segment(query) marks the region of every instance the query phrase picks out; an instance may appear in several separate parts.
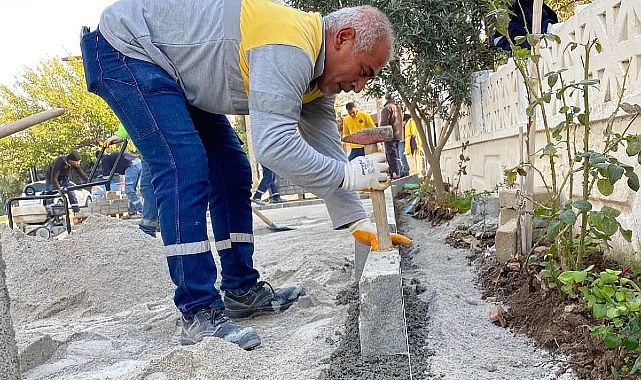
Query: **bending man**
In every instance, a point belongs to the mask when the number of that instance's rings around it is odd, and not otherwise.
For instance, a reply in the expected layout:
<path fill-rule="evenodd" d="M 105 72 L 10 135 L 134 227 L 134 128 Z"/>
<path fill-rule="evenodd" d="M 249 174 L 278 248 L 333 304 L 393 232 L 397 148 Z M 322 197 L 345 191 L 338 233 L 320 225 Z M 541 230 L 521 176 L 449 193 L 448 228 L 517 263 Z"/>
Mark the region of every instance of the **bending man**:
<path fill-rule="evenodd" d="M 254 328 L 240 326 L 231 320 L 287 310 L 305 291 L 298 285 L 276 290 L 260 279 L 252 261 L 253 250 L 250 164 L 225 114 L 250 114 L 252 122 L 253 143 L 257 160 L 324 199 L 335 229 L 350 227 L 359 236 L 376 233 L 355 190 L 386 188 L 387 168 L 382 154 L 346 162 L 334 120 L 334 95 L 342 91 L 361 91 L 386 63 L 393 51 L 393 35 L 387 18 L 373 7 L 344 8 L 323 18 L 318 14 L 303 12 L 266 0 L 121 0 L 102 13 L 99 29 L 83 36 L 81 46 L 88 89 L 102 97 L 115 112 L 151 170 L 170 275 L 176 286 L 174 301 L 182 314 L 182 344 L 198 343 L 204 336 L 221 337 L 249 350 L 261 344 Z M 224 301 L 215 285 L 217 272 L 207 236 L 206 211 L 209 206 L 216 246 L 221 262 L 221 290 L 225 292 Z"/>

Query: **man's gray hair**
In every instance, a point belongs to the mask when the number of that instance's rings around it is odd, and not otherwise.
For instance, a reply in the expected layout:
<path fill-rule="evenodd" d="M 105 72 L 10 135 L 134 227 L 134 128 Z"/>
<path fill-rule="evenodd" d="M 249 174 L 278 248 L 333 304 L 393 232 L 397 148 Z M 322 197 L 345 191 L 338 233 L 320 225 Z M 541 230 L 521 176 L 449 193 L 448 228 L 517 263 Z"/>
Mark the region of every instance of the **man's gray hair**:
<path fill-rule="evenodd" d="M 348 7 L 337 10 L 324 17 L 324 21 L 327 33 L 334 33 L 344 28 L 350 27 L 354 28 L 356 35 L 354 50 L 357 52 L 365 52 L 370 53 L 377 43 L 382 41 L 389 42 L 389 58 L 394 54 L 394 33 L 390 22 L 386 15 L 376 8 L 371 6 L 365 6 Z"/>

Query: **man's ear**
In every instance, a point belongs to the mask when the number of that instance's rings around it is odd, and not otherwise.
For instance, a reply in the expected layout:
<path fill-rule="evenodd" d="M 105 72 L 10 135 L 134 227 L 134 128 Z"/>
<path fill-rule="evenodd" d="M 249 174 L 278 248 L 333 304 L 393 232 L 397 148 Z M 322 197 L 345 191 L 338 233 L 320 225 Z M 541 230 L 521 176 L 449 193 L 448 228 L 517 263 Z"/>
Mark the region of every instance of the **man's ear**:
<path fill-rule="evenodd" d="M 334 41 L 334 45 L 337 50 L 340 49 L 343 44 L 348 41 L 353 41 L 355 38 L 355 32 L 354 28 L 350 27 L 347 27 L 340 30 L 335 34 Z"/>

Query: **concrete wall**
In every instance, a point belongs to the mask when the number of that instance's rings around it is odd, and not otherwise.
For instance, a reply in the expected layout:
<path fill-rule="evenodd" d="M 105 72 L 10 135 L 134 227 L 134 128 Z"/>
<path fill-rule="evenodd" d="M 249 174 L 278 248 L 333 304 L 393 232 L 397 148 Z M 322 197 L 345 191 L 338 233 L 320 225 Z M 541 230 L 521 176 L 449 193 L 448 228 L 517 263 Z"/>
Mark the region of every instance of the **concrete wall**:
<path fill-rule="evenodd" d="M 569 42 L 585 43 L 598 37 L 603 49 L 602 53 L 591 52 L 590 77 L 601 81 L 598 90 L 591 90 L 590 95 L 592 130 L 592 147 L 600 152 L 603 138 L 602 132 L 608 118 L 616 106 L 618 95 L 622 89 L 625 70 L 630 67 L 623 98 L 624 102 L 641 104 L 641 3 L 637 0 L 596 0 L 591 4 L 580 7 L 575 16 L 566 22 L 555 25 L 553 33 L 560 37 L 562 43 L 555 43 L 541 49 L 541 67 L 543 73 L 565 69 L 563 76 L 566 82 L 583 80 L 583 48 L 579 47 L 573 51 L 565 48 Z M 479 73 L 476 79 L 478 83 L 472 94 L 473 102 L 444 151 L 442 161 L 445 178 L 453 178 L 456 171 L 462 142 L 471 141 L 466 154 L 472 159 L 468 164 L 468 175 L 461 179 L 461 189 L 492 189 L 502 182 L 503 169 L 512 167 L 525 160 L 522 134 L 527 130 L 527 99 L 522 77 L 512 61 L 492 72 Z M 624 212 L 619 221 L 627 228 L 633 230 L 633 247 L 621 241 L 615 242 L 615 249 L 629 252 L 628 258 L 636 258 L 632 251 L 641 252 L 641 195 L 628 189 L 623 179 L 616 187 L 615 193 L 606 199 L 593 199 L 598 208 L 604 203 L 612 204 Z M 550 125 L 554 126 L 562 120 L 558 111 L 561 106 L 560 101 L 553 99 L 546 109 Z M 539 114 L 537 126 L 536 148 L 540 150 L 545 144 L 542 119 Z M 641 168 L 635 159 L 630 159 L 624 154 L 617 158 L 635 166 L 635 171 L 641 174 Z M 621 131 L 629 119 L 624 115 L 618 115 L 615 130 Z M 636 120 L 629 132 L 641 134 L 641 120 Z M 580 93 L 576 92 L 570 101 L 583 109 Z M 535 165 L 548 174 L 550 165 L 535 159 Z M 536 186 L 542 186 L 542 182 L 537 177 Z M 561 163 L 565 154 L 561 153 Z M 568 165 L 561 165 L 564 170 Z"/>

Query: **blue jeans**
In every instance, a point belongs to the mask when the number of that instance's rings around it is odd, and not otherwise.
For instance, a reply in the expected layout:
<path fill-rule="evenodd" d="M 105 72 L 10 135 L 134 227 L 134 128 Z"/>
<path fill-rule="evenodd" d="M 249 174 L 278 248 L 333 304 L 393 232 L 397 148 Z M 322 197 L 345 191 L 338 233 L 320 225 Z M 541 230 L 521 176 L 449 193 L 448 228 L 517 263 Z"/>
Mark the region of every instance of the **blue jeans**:
<path fill-rule="evenodd" d="M 146 162 L 142 159 L 142 168 L 140 180 L 140 191 L 143 198 L 142 213 L 142 218 L 139 224 L 139 228 L 144 232 L 156 238 L 156 230 L 159 226 L 158 215 L 158 210 L 155 196 L 151 181 L 151 172 Z"/>
<path fill-rule="evenodd" d="M 74 191 L 68 191 L 66 194 L 69 204 L 69 205 L 74 213 L 79 213 L 80 209 L 77 198 L 75 195 Z M 61 187 L 68 187 L 72 186 L 71 181 L 67 178 L 62 179 L 58 178 L 59 183 Z M 52 193 L 59 191 L 56 189 L 54 189 L 53 183 L 46 181 L 45 184 L 45 191 Z"/>
<path fill-rule="evenodd" d="M 392 179 L 396 179 L 402 177 L 402 164 L 398 149 L 398 141 L 393 140 L 384 142 L 384 145 L 386 157 L 389 167 L 389 172 Z"/>
<path fill-rule="evenodd" d="M 82 37 L 81 45 L 84 68 L 88 89 L 103 98 L 123 124 L 133 142 L 141 153 L 152 174 L 151 181 L 158 204 L 160 225 L 171 279 L 176 286 L 174 302 L 185 317 L 190 319 L 198 310 L 209 307 L 224 308 L 224 302 L 215 286 L 217 271 L 207 234 L 206 213 L 209 206 L 216 248 L 221 262 L 221 290 L 246 291 L 256 283 L 259 274 L 253 267 L 253 252 L 252 215 L 250 202 L 251 172 L 248 160 L 233 129 L 225 115 L 212 114 L 188 105 L 182 88 L 172 77 L 155 64 L 127 57 L 113 48 L 97 30 Z"/>
<path fill-rule="evenodd" d="M 142 167 L 140 159 L 135 159 L 131 164 L 125 171 L 125 192 L 127 196 L 128 202 L 128 212 L 130 215 L 134 214 L 138 212 L 142 212 L 142 202 L 138 196 L 136 191 L 137 189 L 141 174 Z"/>
<path fill-rule="evenodd" d="M 410 169 L 409 163 L 405 154 L 405 143 L 403 140 L 398 142 L 398 153 L 401 159 L 402 167 L 402 176 L 408 176 L 409 174 L 409 167 Z"/>
<path fill-rule="evenodd" d="M 254 198 L 260 199 L 265 192 L 269 189 L 271 197 L 279 196 L 278 188 L 276 180 L 276 175 L 273 171 L 266 167 L 262 165 L 262 177 L 257 188 Z"/>

